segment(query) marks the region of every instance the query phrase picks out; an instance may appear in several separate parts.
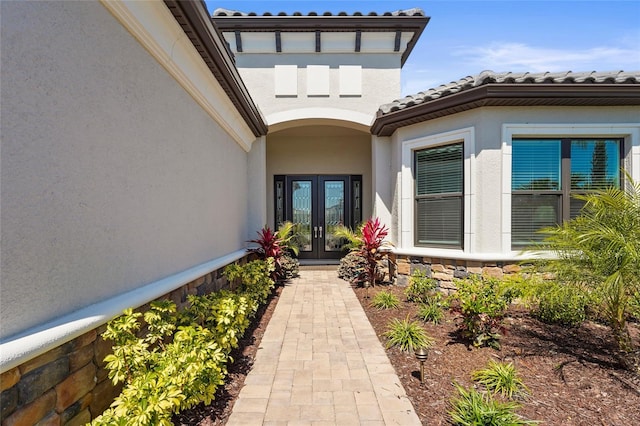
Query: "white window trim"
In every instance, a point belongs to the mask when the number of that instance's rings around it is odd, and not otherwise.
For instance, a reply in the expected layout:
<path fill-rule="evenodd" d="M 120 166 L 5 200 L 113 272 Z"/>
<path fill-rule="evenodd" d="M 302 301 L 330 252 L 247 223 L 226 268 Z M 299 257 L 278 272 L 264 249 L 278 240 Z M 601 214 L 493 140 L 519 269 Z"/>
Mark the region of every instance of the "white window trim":
<path fill-rule="evenodd" d="M 578 124 L 574 123 L 552 124 L 504 123 L 502 127 L 502 210 L 501 214 L 502 244 L 504 250 L 509 250 L 511 246 L 511 187 L 512 165 L 512 138 L 529 137 L 591 137 L 624 138 L 625 147 L 630 147 L 630 155 L 624 159 L 624 166 L 636 182 L 640 182 L 640 123 L 598 123 Z M 517 255 L 520 251 L 510 251 L 513 256 Z"/>
<path fill-rule="evenodd" d="M 399 246 L 396 251 L 400 253 L 408 250 L 415 255 L 452 258 L 463 258 L 470 253 L 475 245 L 476 233 L 471 219 L 472 213 L 475 209 L 475 198 L 472 191 L 473 185 L 473 175 L 475 164 L 475 130 L 472 126 L 452 131 L 402 142 L 402 158 L 400 192 L 401 197 L 398 206 L 399 228 Z M 464 241 L 462 250 L 458 249 L 419 247 L 415 245 L 414 218 L 415 187 L 413 166 L 414 151 L 423 149 L 452 144 L 458 142 L 463 142 L 464 156 L 463 162 L 464 172 L 464 192 L 463 199 L 464 207 L 463 234 Z"/>

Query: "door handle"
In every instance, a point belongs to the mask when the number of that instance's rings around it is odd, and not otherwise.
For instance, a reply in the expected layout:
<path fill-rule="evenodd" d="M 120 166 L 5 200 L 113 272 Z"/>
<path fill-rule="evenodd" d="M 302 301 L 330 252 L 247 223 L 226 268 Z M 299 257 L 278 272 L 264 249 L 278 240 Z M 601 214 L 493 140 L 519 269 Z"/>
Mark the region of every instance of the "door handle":
<path fill-rule="evenodd" d="M 321 225 L 319 228 L 320 236 L 320 238 L 323 238 L 323 228 Z"/>
<path fill-rule="evenodd" d="M 318 238 L 317 235 L 317 228 L 318 227 L 314 226 L 314 238 Z"/>

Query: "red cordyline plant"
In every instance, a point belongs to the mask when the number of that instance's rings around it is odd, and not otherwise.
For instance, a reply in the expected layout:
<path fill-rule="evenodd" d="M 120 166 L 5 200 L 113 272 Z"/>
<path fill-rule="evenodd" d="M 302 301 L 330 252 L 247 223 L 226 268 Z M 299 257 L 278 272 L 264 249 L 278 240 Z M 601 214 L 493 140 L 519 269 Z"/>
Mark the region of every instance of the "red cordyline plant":
<path fill-rule="evenodd" d="M 388 228 L 380 222 L 380 218 L 369 218 L 366 223 L 362 226 L 362 243 L 358 252 L 366 259 L 367 263 L 364 273 L 364 278 L 374 287 L 378 271 L 378 261 L 382 259 L 383 254 L 380 252 L 380 248 L 388 244 L 384 240 L 388 234 Z"/>
<path fill-rule="evenodd" d="M 251 249 L 251 251 L 256 253 L 263 258 L 273 257 L 277 264 L 277 260 L 284 254 L 280 239 L 276 231 L 271 230 L 269 226 L 266 226 L 259 231 L 258 232 L 259 238 L 248 241 L 258 244 L 259 247 Z"/>
<path fill-rule="evenodd" d="M 389 229 L 381 223 L 379 218 L 370 218 L 355 232 L 344 226 L 336 230 L 335 235 L 345 238 L 348 242 L 347 245 L 353 253 L 356 253 L 364 259 L 366 264 L 363 271 L 356 277 L 356 281 L 367 281 L 374 287 L 378 274 L 378 261 L 382 259 L 383 253 L 379 250 L 384 247 L 392 244 L 384 240 L 389 233 Z"/>
<path fill-rule="evenodd" d="M 294 231 L 294 225 L 290 222 L 284 222 L 277 231 L 273 230 L 268 226 L 263 227 L 258 233 L 259 238 L 248 241 L 259 245 L 249 250 L 255 253 L 263 259 L 273 258 L 275 267 L 273 275 L 274 280 L 281 276 L 282 265 L 281 260 L 288 250 L 297 255 L 298 251 L 298 247 L 293 243 Z"/>
<path fill-rule="evenodd" d="M 259 238 L 248 241 L 250 242 L 258 244 L 258 247 L 249 249 L 252 252 L 257 254 L 262 259 L 273 258 L 275 269 L 272 274 L 272 279 L 277 280 L 279 272 L 281 268 L 281 264 L 280 260 L 284 253 L 280 238 L 277 232 L 272 230 L 269 226 L 265 226 L 258 232 Z"/>

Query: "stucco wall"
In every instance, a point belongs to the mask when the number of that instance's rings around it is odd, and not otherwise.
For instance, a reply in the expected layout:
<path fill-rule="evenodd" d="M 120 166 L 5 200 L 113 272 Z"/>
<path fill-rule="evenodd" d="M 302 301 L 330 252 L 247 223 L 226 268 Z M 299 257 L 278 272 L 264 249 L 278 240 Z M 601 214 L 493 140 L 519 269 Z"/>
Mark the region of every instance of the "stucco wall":
<path fill-rule="evenodd" d="M 313 175 L 328 174 L 363 175 L 363 219 L 370 216 L 372 203 L 371 190 L 371 148 L 370 135 L 350 129 L 330 126 L 304 126 L 274 133 L 267 136 L 267 223 L 272 227 L 274 222 L 273 191 L 274 175 L 283 174 L 300 174 Z"/>
<path fill-rule="evenodd" d="M 366 55 L 348 54 L 334 54 L 310 55 L 306 54 L 274 55 L 246 54 L 237 56 L 237 64 L 240 73 L 253 98 L 267 117 L 274 113 L 301 108 L 331 108 L 351 110 L 370 115 L 372 121 L 379 106 L 399 97 L 401 89 L 400 82 L 400 56 L 389 54 Z M 297 97 L 276 97 L 274 86 L 274 65 L 297 65 L 298 93 Z M 330 96 L 316 97 L 307 97 L 307 78 L 306 65 L 328 65 L 330 69 Z M 351 96 L 343 97 L 339 95 L 339 65 L 362 65 L 362 96 Z"/>
<path fill-rule="evenodd" d="M 98 2 L 0 2 L 2 25 L 2 98 L 1 219 L 2 245 L 0 337 L 6 337 L 80 308 L 244 247 L 247 219 L 247 154 L 225 133 Z"/>
<path fill-rule="evenodd" d="M 510 233 L 510 223 L 503 223 L 502 192 L 504 179 L 511 179 L 503 172 L 503 160 L 502 141 L 503 124 L 515 123 L 533 126 L 541 124 L 568 124 L 559 128 L 559 134 L 568 135 L 572 134 L 572 125 L 591 125 L 595 123 L 629 123 L 639 127 L 638 118 L 640 111 L 639 107 L 524 107 L 520 108 L 486 107 L 433 120 L 399 129 L 392 137 L 392 161 L 393 199 L 388 202 L 392 207 L 395 244 L 398 244 L 398 231 L 401 226 L 398 208 L 400 193 L 400 175 L 402 163 L 402 143 L 467 128 L 473 129 L 475 148 L 475 157 L 474 168 L 471 172 L 471 203 L 464 207 L 471 210 L 471 227 L 474 233 L 474 238 L 467 242 L 467 258 L 481 258 L 486 255 L 498 255 L 504 258 L 510 258 L 516 255 L 505 242 L 502 235 L 506 227 Z M 446 250 L 412 250 L 418 254 L 446 257 Z M 632 168 L 636 170 L 640 167 L 637 155 Z M 403 247 L 404 251 L 411 252 L 411 248 Z M 629 152 L 628 159 L 630 165 L 632 156 Z M 451 258 L 458 257 L 452 254 Z M 595 134 L 591 136 L 603 136 Z"/>

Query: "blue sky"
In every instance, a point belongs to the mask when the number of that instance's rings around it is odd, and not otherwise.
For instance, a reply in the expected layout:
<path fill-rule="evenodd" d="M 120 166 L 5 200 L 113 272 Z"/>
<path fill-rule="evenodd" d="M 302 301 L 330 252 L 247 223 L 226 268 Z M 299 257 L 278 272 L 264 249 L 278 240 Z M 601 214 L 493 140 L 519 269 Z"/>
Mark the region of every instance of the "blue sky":
<path fill-rule="evenodd" d="M 387 1 L 373 0 L 356 1 L 316 0 L 277 1 L 205 0 L 210 12 L 219 7 L 247 12 L 301 12 L 305 14 L 311 11 L 322 12 L 381 12 L 420 7 L 431 19 L 402 71 L 402 95 L 411 94 L 479 73 L 484 70 L 521 72 L 570 71 L 640 71 L 640 0 L 615 1 L 550 1 L 546 0 L 526 1 L 473 0 L 469 1 L 445 0 L 417 1 L 405 0 Z"/>

